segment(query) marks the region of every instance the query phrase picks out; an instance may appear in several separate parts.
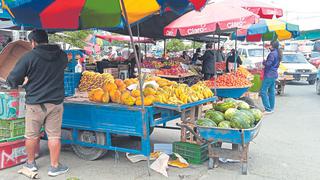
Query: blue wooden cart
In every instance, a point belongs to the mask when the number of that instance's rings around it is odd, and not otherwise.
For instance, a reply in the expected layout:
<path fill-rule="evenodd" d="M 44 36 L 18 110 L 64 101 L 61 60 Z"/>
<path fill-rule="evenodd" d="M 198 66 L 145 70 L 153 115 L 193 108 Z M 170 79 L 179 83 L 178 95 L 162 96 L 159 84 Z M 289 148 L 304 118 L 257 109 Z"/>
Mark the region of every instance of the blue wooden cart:
<path fill-rule="evenodd" d="M 235 159 L 239 159 L 241 163 L 242 174 L 247 174 L 247 166 L 249 146 L 250 142 L 258 135 L 261 125 L 262 121 L 258 121 L 260 122 L 253 128 L 247 129 L 240 129 L 222 128 L 212 127 L 214 128 L 203 127 L 197 126 L 198 130 L 201 137 L 205 139 L 208 143 L 209 159 L 209 165 L 208 165 L 210 169 L 218 166 L 219 158 L 220 157 Z M 221 149 L 221 143 L 232 143 L 232 150 Z M 239 154 L 240 151 L 240 156 Z"/>
<path fill-rule="evenodd" d="M 107 150 L 112 150 L 118 152 L 124 152 L 136 154 L 141 154 L 149 157 L 151 151 L 150 138 L 150 134 L 155 126 L 160 126 L 165 127 L 166 123 L 181 117 L 181 113 L 179 110 L 196 106 L 213 101 L 216 98 L 211 98 L 204 100 L 180 106 L 169 105 L 171 109 L 151 106 L 145 107 L 145 111 L 139 106 L 127 106 L 113 103 L 105 104 L 89 102 L 78 102 L 70 100 L 66 100 L 64 104 L 64 110 L 62 126 L 63 130 L 63 135 L 62 142 L 64 143 L 71 144 L 74 151 L 81 158 L 88 160 L 94 160 L 103 156 Z M 138 137 L 140 146 L 138 147 L 117 147 L 113 141 L 113 136 L 131 136 Z"/>

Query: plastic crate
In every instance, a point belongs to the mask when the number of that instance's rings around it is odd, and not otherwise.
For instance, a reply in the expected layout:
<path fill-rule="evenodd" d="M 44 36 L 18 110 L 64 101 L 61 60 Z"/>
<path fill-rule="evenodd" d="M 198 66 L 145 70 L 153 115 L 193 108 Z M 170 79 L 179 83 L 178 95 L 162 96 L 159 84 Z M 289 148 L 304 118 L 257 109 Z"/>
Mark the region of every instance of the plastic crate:
<path fill-rule="evenodd" d="M 173 145 L 173 152 L 176 153 L 177 153 L 187 160 L 188 163 L 195 164 L 201 164 L 207 160 L 208 160 L 208 145 L 206 144 L 201 145 L 188 143 L 186 142 L 174 142 Z"/>
<path fill-rule="evenodd" d="M 10 138 L 0 139 L 0 143 L 7 142 L 11 142 L 23 139 L 25 138 L 24 135 L 20 135 L 22 136 L 18 136 Z"/>
<path fill-rule="evenodd" d="M 22 118 L 26 117 L 25 116 L 25 92 L 23 91 L 15 91 L 5 90 L 1 90 L 0 93 L 0 119 L 5 120 L 12 120 Z"/>
<path fill-rule="evenodd" d="M 24 163 L 27 159 L 27 157 L 25 145 L 25 139 L 18 139 L 18 140 L 10 142 L 4 142 L 0 143 L 0 169 L 3 169 L 11 167 Z M 36 149 L 36 153 L 35 158 L 39 157 L 39 144 Z"/>
<path fill-rule="evenodd" d="M 75 94 L 75 90 L 78 86 L 80 82 L 81 77 L 81 73 L 73 73 L 65 72 L 64 75 L 64 87 L 65 95 L 66 97 L 71 96 L 73 96 Z"/>
<path fill-rule="evenodd" d="M 19 119 L 15 120 L 0 120 L 0 140 L 2 139 L 9 138 L 13 138 L 19 136 L 24 135 L 25 131 L 25 119 Z"/>

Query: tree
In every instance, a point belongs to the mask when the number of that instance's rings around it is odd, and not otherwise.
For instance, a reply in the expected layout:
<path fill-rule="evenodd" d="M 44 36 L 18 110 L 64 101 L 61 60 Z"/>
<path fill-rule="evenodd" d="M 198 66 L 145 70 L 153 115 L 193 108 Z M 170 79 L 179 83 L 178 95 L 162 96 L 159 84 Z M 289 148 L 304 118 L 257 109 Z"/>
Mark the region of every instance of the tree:
<path fill-rule="evenodd" d="M 81 31 L 77 31 L 60 33 L 52 34 L 49 35 L 49 40 L 52 42 L 64 42 L 76 47 L 82 48 L 86 46 L 87 45 L 85 41 L 86 38 L 91 34 L 93 34 L 93 31 L 87 30 L 83 30 Z"/>
<path fill-rule="evenodd" d="M 177 39 L 171 39 L 170 41 L 169 39 L 166 45 L 167 50 L 169 51 L 176 52 L 181 51 L 185 49 L 185 45 L 184 44 L 181 40 Z"/>

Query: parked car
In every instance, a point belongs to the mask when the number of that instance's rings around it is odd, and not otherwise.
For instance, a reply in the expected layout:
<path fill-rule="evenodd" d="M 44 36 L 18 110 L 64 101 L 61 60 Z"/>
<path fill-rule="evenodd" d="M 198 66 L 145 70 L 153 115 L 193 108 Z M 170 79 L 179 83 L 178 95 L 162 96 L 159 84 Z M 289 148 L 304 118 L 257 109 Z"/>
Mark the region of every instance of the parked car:
<path fill-rule="evenodd" d="M 254 46 L 251 45 L 247 46 L 243 46 L 238 49 L 238 52 L 243 62 L 243 66 L 247 67 L 248 68 L 255 68 L 256 66 L 256 64 L 262 63 L 263 59 L 267 57 L 268 53 L 269 55 L 269 50 L 265 49 L 264 55 L 265 57 L 263 58 L 263 48 L 259 46 Z"/>
<path fill-rule="evenodd" d="M 288 69 L 283 73 L 286 75 L 292 75 L 295 81 L 306 81 L 311 85 L 315 84 L 317 77 L 317 68 L 313 65 L 308 62 L 302 53 L 296 52 L 285 52 L 283 53 L 283 57 L 282 64 Z"/>
<path fill-rule="evenodd" d="M 319 67 L 320 63 L 320 52 L 311 52 L 309 59 L 309 62 L 315 66 L 317 69 Z"/>

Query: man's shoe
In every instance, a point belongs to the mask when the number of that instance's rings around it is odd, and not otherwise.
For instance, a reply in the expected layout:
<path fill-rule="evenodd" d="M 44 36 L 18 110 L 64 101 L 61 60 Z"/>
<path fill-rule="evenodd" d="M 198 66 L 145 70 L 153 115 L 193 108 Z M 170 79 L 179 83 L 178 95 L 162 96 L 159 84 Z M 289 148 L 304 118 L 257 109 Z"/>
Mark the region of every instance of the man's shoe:
<path fill-rule="evenodd" d="M 33 161 L 33 162 L 29 164 L 27 161 L 23 166 L 23 168 L 25 168 L 33 172 L 38 171 L 38 168 L 35 161 Z"/>
<path fill-rule="evenodd" d="M 64 166 L 60 164 L 59 163 L 58 167 L 56 167 L 50 166 L 49 168 L 48 175 L 54 177 L 65 173 L 68 172 L 69 168 L 66 166 Z"/>
<path fill-rule="evenodd" d="M 274 111 L 263 111 L 265 112 L 262 114 L 267 115 L 274 113 Z"/>

